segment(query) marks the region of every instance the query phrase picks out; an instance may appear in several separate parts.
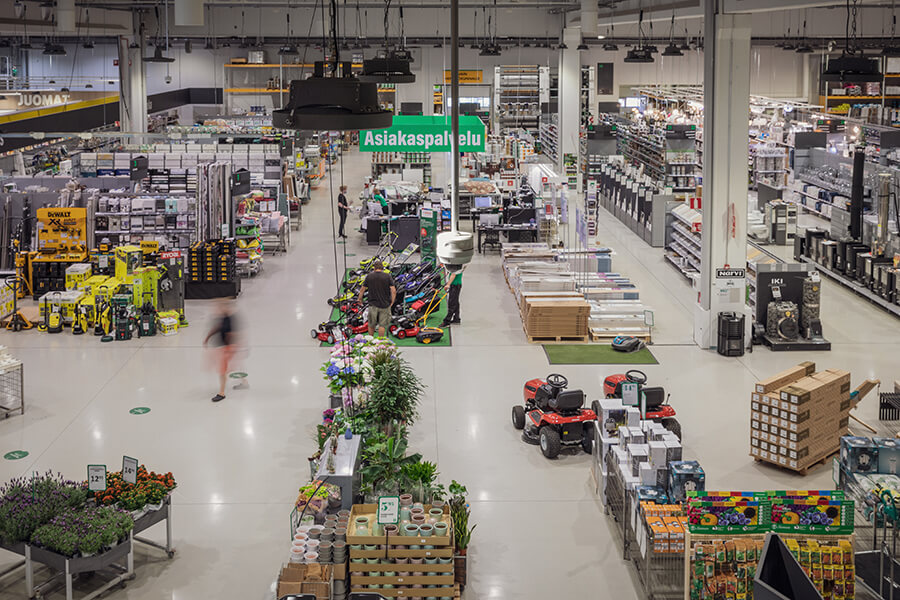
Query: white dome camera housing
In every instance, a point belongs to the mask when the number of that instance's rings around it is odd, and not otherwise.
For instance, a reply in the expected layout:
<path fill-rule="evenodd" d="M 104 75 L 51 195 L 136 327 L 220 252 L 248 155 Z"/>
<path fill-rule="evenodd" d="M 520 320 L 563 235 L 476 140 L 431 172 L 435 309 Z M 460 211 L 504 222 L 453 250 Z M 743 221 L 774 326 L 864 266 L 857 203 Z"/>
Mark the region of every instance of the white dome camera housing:
<path fill-rule="evenodd" d="M 441 263 L 452 270 L 454 266 L 461 266 L 467 264 L 471 261 L 474 254 L 474 241 L 472 233 L 467 232 L 457 231 L 441 232 L 437 237 L 436 254 Z"/>

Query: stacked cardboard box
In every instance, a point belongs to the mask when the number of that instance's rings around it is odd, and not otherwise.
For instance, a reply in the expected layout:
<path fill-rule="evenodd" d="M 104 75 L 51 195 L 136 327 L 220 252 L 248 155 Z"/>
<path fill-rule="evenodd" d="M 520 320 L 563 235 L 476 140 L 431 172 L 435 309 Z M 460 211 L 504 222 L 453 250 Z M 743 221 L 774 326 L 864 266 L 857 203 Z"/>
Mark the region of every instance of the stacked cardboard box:
<path fill-rule="evenodd" d="M 547 299 L 526 299 L 523 304 L 522 315 L 526 335 L 534 338 L 559 337 L 583 337 L 588 335 L 588 322 L 590 315 L 590 305 L 582 299 L 562 299 L 551 298 Z"/>
<path fill-rule="evenodd" d="M 850 397 L 850 372 L 834 369 L 830 369 L 816 373 L 814 362 L 805 362 L 766 380 L 757 383 L 751 397 L 751 457 L 803 473 L 810 467 L 838 451 L 841 436 L 847 435 L 850 411 L 856 404 Z"/>
<path fill-rule="evenodd" d="M 310 594 L 315 596 L 317 600 L 329 600 L 331 596 L 332 565 L 294 563 L 288 563 L 282 567 L 277 584 L 277 594 L 279 598 L 294 594 Z"/>

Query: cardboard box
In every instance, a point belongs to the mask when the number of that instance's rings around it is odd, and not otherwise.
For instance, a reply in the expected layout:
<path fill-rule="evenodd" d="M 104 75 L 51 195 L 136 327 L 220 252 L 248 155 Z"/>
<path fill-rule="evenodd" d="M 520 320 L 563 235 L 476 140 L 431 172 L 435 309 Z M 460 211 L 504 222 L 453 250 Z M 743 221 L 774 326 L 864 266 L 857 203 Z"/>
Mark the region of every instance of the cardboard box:
<path fill-rule="evenodd" d="M 896 475 L 900 474 L 900 440 L 895 438 L 875 437 L 872 440 L 877 448 L 878 454 L 878 473 L 892 474 Z"/>
<path fill-rule="evenodd" d="M 65 275 L 65 280 L 66 290 L 74 290 L 81 289 L 85 281 L 92 276 L 92 265 L 83 263 L 76 264 L 73 264 L 66 268 Z"/>
<path fill-rule="evenodd" d="M 705 489 L 705 474 L 700 464 L 696 461 L 673 461 L 669 463 L 669 473 L 667 490 L 670 500 L 674 502 L 680 502 L 684 500 L 686 491 L 701 491 Z"/>
<path fill-rule="evenodd" d="M 331 565 L 321 564 L 289 563 L 282 568 L 279 576 L 277 588 L 279 597 L 291 594 L 314 594 L 318 600 L 328 600 L 330 597 L 332 576 L 333 570 Z"/>
<path fill-rule="evenodd" d="M 600 409 L 600 413 L 597 417 L 602 429 L 609 435 L 615 435 L 620 426 L 626 425 L 626 409 L 622 404 L 621 399 L 609 398 L 599 400 Z"/>
<path fill-rule="evenodd" d="M 784 386 L 805 376 L 812 374 L 815 370 L 815 363 L 810 361 L 806 361 L 794 367 L 756 383 L 755 390 L 758 393 L 768 393 Z"/>
<path fill-rule="evenodd" d="M 873 473 L 877 471 L 879 465 L 878 456 L 878 448 L 872 440 L 866 437 L 858 436 L 845 436 L 840 438 L 840 451 L 842 464 L 852 473 Z"/>

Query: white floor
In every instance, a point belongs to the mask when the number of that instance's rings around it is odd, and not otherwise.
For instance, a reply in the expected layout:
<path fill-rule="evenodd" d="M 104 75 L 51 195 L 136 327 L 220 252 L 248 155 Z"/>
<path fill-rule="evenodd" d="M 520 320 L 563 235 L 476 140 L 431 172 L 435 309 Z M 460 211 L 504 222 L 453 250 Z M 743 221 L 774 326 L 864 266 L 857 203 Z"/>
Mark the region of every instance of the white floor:
<path fill-rule="evenodd" d="M 314 451 L 313 431 L 328 400 L 319 368 L 327 353 L 311 340 L 308 332 L 329 314 L 324 300 L 336 289 L 330 192 L 325 184 L 304 209 L 304 222 L 287 256 L 267 257 L 263 274 L 246 282 L 238 303 L 249 349 L 238 368 L 250 372 L 250 390 L 230 391 L 225 402 L 211 404 L 215 381 L 201 345 L 213 306 L 207 302 L 188 302 L 189 328 L 175 336 L 102 344 L 94 337 L 0 332 L 0 341 L 25 361 L 27 412 L 0 423 L 0 453 L 22 449 L 31 454 L 19 461 L 0 460 L 0 480 L 37 471 L 57 470 L 72 478 L 84 477 L 87 463 L 105 463 L 118 470 L 123 453 L 137 458 L 153 469 L 173 472 L 177 480 L 174 521 L 177 555 L 171 562 L 155 551 L 139 550 L 136 580 L 109 597 L 136 599 L 261 599 L 288 550 L 290 512 L 298 486 L 308 479 L 307 457 Z M 404 351 L 429 388 L 419 421 L 411 431 L 412 447 L 439 465 L 443 481 L 460 480 L 470 489 L 475 530 L 466 598 L 573 598 L 591 590 L 606 598 L 637 598 L 631 570 L 611 541 L 609 523 L 591 489 L 588 455 L 578 454 L 547 462 L 537 448 L 523 444 L 509 422 L 510 406 L 520 400 L 523 381 L 552 371 L 540 346 L 526 344 L 516 307 L 494 255 L 479 255 L 467 271 L 462 297 L 462 326 L 454 327 L 452 348 L 413 347 Z M 820 368 L 838 367 L 852 370 L 854 386 L 866 376 L 894 381 L 900 344 L 900 322 L 827 281 L 824 285 L 823 323 L 834 350 L 824 353 L 773 353 L 763 348 L 741 358 L 724 358 L 691 344 L 693 293 L 684 278 L 619 222 L 608 216 L 600 224 L 600 242 L 616 248 L 614 267 L 639 283 L 643 299 L 657 311 L 653 351 L 661 364 L 645 367 L 652 381 L 666 386 L 683 424 L 687 457 L 698 459 L 706 470 L 709 489 L 813 489 L 831 487 L 831 469 L 822 467 L 805 478 L 754 463 L 749 456 L 749 394 L 754 381 L 802 360 L 815 360 Z M 592 398 L 600 397 L 602 378 L 619 367 L 556 367 Z M 353 153 L 345 158 L 343 177 L 355 198 L 370 157 Z M 19 572 L 0 581 L 0 599 L 23 598 L 24 581 Z M 348 244 L 351 264 L 371 251 L 354 231 Z M 863 419 L 877 423 L 877 401 L 871 396 L 858 411 Z M 147 415 L 128 414 L 136 405 L 153 409 Z M 341 166 L 332 173 L 338 186 Z"/>

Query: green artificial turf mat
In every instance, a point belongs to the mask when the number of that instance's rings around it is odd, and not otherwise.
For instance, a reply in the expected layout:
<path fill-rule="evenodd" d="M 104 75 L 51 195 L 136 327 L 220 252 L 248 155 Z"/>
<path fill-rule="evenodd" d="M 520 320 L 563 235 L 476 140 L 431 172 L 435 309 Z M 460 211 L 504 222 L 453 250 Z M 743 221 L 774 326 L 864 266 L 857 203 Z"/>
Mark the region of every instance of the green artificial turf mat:
<path fill-rule="evenodd" d="M 444 334 L 440 341 L 434 342 L 427 344 L 417 342 L 415 338 L 409 338 L 399 339 L 392 335 L 388 334 L 388 338 L 392 341 L 399 347 L 448 347 L 452 346 L 452 338 L 451 329 L 457 325 L 443 328 Z M 437 309 L 429 317 L 426 324 L 428 326 L 439 326 L 447 314 L 448 306 L 447 298 L 445 296 L 441 301 Z M 337 321 L 341 315 L 337 307 L 333 307 L 329 318 L 334 321 Z M 322 342 L 320 346 L 330 347 L 334 344 L 329 344 Z M 430 297 L 424 300 L 430 300 Z"/>
<path fill-rule="evenodd" d="M 659 364 L 649 349 L 645 348 L 633 353 L 625 353 L 614 350 L 610 344 L 561 344 L 557 345 L 542 345 L 550 365 L 606 364 Z"/>

